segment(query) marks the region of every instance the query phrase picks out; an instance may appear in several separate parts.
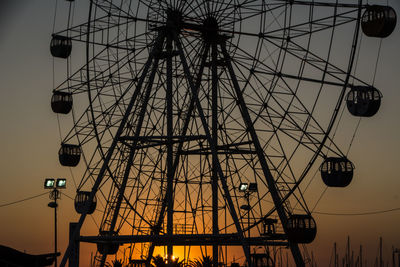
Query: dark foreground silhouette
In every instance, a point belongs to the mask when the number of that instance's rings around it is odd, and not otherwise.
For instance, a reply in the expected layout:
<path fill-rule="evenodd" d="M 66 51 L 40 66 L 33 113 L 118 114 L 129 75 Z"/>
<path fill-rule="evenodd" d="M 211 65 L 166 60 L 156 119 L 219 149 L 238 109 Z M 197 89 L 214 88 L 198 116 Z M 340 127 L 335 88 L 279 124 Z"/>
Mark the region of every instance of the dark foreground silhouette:
<path fill-rule="evenodd" d="M 0 266 L 31 267 L 35 267 L 48 266 L 53 264 L 55 258 L 54 253 L 35 255 L 33 255 L 21 252 L 12 248 L 0 245 Z M 56 256 L 61 255 L 58 252 Z"/>

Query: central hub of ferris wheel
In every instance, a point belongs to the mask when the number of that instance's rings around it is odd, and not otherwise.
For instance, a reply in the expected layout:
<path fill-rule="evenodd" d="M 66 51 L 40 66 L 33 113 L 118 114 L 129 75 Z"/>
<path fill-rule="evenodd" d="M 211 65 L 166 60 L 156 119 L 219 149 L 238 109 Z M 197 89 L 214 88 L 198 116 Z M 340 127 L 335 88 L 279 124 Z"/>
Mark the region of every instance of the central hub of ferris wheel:
<path fill-rule="evenodd" d="M 213 42 L 217 40 L 219 35 L 219 28 L 218 21 L 213 17 L 207 17 L 203 23 L 202 35 L 205 41 L 208 42 Z"/>
<path fill-rule="evenodd" d="M 158 31 L 161 29 L 166 27 L 170 31 L 174 31 L 179 34 L 185 34 L 185 36 L 189 36 L 201 38 L 207 43 L 211 43 L 223 38 L 225 39 L 233 37 L 234 27 L 234 20 L 230 18 L 221 18 L 223 15 L 216 16 L 209 14 L 203 15 L 203 18 L 195 17 L 192 15 L 187 15 L 178 10 L 171 9 L 167 9 L 163 14 L 154 10 L 149 13 L 149 20 L 148 29 L 151 31 Z"/>

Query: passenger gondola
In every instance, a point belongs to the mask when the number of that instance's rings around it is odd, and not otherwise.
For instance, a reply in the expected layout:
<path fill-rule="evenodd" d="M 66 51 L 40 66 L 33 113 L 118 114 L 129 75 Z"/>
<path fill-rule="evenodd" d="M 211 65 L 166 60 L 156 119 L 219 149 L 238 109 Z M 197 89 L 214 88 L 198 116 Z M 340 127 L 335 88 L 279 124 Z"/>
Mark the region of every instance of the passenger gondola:
<path fill-rule="evenodd" d="M 117 253 L 119 249 L 119 243 L 116 243 L 107 241 L 97 242 L 97 249 L 100 254 L 105 255 L 112 255 Z M 114 237 L 118 234 L 112 231 L 100 231 L 100 236 L 105 237 Z"/>
<path fill-rule="evenodd" d="M 81 149 L 79 145 L 68 144 L 62 143 L 59 152 L 59 161 L 63 166 L 67 166 L 72 167 L 77 166 L 80 160 L 81 154 Z"/>
<path fill-rule="evenodd" d="M 89 191 L 78 191 L 76 195 L 74 203 L 75 209 L 77 213 L 82 214 L 86 211 L 86 214 L 93 214 L 96 208 L 97 202 L 95 195 L 92 202 L 90 204 L 90 196 L 91 192 Z"/>
<path fill-rule="evenodd" d="M 288 219 L 286 229 L 289 241 L 297 243 L 311 243 L 315 239 L 317 230 L 315 221 L 310 214 L 292 214 Z"/>
<path fill-rule="evenodd" d="M 327 186 L 334 187 L 345 187 L 349 185 L 352 180 L 353 176 L 354 166 L 352 162 L 345 157 L 329 157 L 324 160 L 320 167 L 321 175 L 323 181 Z"/>
<path fill-rule="evenodd" d="M 53 111 L 53 112 L 61 114 L 67 114 L 71 111 L 73 102 L 72 94 L 67 92 L 55 91 L 54 90 L 51 100 L 51 107 Z"/>
<path fill-rule="evenodd" d="M 369 5 L 366 9 L 362 16 L 361 25 L 362 30 L 364 34 L 370 37 L 374 37 L 383 38 L 388 37 L 392 33 L 395 28 L 397 21 L 397 17 L 395 12 L 393 8 L 388 6 L 374 5 Z"/>
<path fill-rule="evenodd" d="M 72 49 L 72 43 L 71 38 L 65 36 L 57 35 L 53 35 L 50 45 L 50 49 L 52 56 L 60 58 L 67 58 L 70 56 Z"/>
<path fill-rule="evenodd" d="M 355 116 L 366 117 L 371 117 L 375 115 L 379 109 L 381 104 L 382 95 L 379 90 L 371 86 L 353 86 L 347 95 L 346 100 L 347 107 L 350 113 Z"/>

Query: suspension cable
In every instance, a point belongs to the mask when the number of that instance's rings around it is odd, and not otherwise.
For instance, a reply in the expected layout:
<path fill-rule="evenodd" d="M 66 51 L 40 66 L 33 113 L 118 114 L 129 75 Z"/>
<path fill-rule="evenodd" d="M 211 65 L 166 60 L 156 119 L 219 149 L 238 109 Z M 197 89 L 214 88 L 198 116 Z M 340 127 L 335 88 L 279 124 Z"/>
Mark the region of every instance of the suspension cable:
<path fill-rule="evenodd" d="M 311 213 L 314 213 L 314 211 L 317 206 L 322 198 L 326 192 L 328 188 L 328 186 L 326 186 L 324 190 L 321 194 L 314 206 L 312 210 L 311 209 Z"/>
<path fill-rule="evenodd" d="M 353 143 L 356 135 L 358 131 L 362 118 L 361 116 L 358 120 L 357 124 L 352 136 L 348 149 L 345 155 L 347 156 L 345 157 L 347 157 L 349 153 Z"/>
<path fill-rule="evenodd" d="M 397 208 L 388 209 L 382 210 L 372 211 L 368 211 L 356 213 L 336 213 L 328 212 L 314 211 L 313 213 L 321 215 L 340 216 L 357 216 L 374 215 L 386 213 L 398 211 L 400 211 L 400 207 Z"/>
<path fill-rule="evenodd" d="M 381 50 L 383 39 L 384 38 L 381 38 L 379 43 L 378 52 L 375 64 L 374 75 L 373 73 L 372 87 L 375 83 L 375 81 L 378 67 L 379 61 Z"/>
<path fill-rule="evenodd" d="M 48 194 L 48 192 L 44 192 L 46 193 L 42 193 L 34 196 L 29 197 L 19 200 L 7 203 L 0 205 L 0 208 L 16 204 L 30 200 L 44 195 Z"/>
<path fill-rule="evenodd" d="M 55 28 L 56 18 L 57 12 L 58 0 L 56 0 L 55 3 L 55 10 L 53 20 L 53 25 L 52 30 L 53 34 L 55 32 Z"/>

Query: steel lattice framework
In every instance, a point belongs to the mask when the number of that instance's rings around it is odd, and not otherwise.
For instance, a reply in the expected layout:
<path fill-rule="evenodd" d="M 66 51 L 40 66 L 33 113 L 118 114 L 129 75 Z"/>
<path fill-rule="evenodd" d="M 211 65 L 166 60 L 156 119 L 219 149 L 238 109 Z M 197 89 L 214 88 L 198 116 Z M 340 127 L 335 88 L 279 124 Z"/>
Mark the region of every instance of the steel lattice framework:
<path fill-rule="evenodd" d="M 292 213 L 311 214 L 304 197 L 304 181 L 315 168 L 314 163 L 328 155 L 345 156 L 330 136 L 347 89 L 353 84 L 369 85 L 351 74 L 359 33 L 360 17 L 365 6 L 361 0 L 296 1 L 286 0 L 179 1 L 175 0 L 91 0 L 87 21 L 77 25 L 68 20 L 68 27 L 56 34 L 70 37 L 74 44 L 81 45 L 86 64 L 71 74 L 54 91 L 72 93 L 74 98 L 73 127 L 63 138 L 63 143 L 77 144 L 83 148 L 85 170 L 78 188 L 91 191 L 90 202 L 96 195 L 102 213 L 97 218 L 100 232 L 109 235 L 81 236 L 79 230 L 86 218 L 86 213 L 82 214 L 73 240 L 106 244 L 131 244 L 129 256 L 151 260 L 156 246 L 167 246 L 170 257 L 174 246 L 213 246 L 214 264 L 217 264 L 220 246 L 241 246 L 249 263 L 251 247 L 289 246 L 297 266 L 303 266 L 304 262 L 298 244 L 288 239 L 286 225 Z M 238 191 L 240 183 L 257 183 L 257 190 L 246 195 Z M 266 234 L 262 223 L 271 218 L 276 220 L 276 231 Z M 64 266 L 71 250 L 70 245 L 60 266 Z M 107 255 L 99 255 L 98 260 L 103 266 Z"/>

